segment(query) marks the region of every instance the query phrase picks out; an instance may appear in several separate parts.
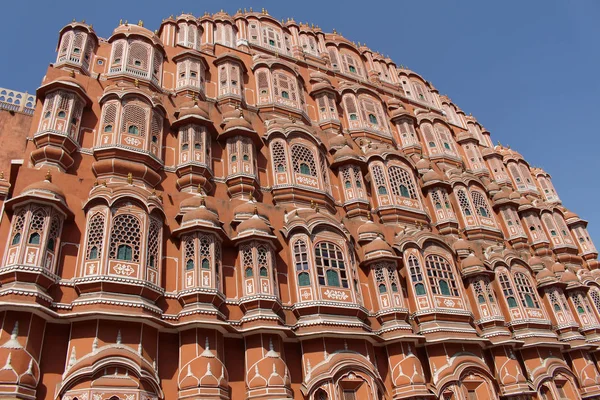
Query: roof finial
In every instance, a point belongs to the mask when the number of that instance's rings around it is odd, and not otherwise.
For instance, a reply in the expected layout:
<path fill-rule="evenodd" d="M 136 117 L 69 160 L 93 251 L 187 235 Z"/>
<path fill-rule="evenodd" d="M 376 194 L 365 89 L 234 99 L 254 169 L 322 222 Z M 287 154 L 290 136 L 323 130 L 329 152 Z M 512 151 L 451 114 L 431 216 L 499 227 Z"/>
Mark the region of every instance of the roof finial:
<path fill-rule="evenodd" d="M 52 175 L 50 170 L 47 170 L 46 177 L 45 175 L 45 180 L 49 182 L 52 182 Z"/>
<path fill-rule="evenodd" d="M 138 22 L 138 26 L 143 27 L 144 25 L 144 24 L 143 20 L 139 20 Z"/>
<path fill-rule="evenodd" d="M 128 172 L 127 179 L 127 183 L 130 185 L 134 184 L 133 183 L 133 176 L 131 172 L 129 174 Z"/>
<path fill-rule="evenodd" d="M 310 206 L 313 210 L 315 208 L 315 204 L 314 200 L 311 200 L 310 202 Z"/>
<path fill-rule="evenodd" d="M 119 26 L 123 24 L 123 19 L 120 19 L 119 22 Z"/>
<path fill-rule="evenodd" d="M 75 76 L 75 72 L 72 70 L 70 70 L 69 76 L 72 78 L 76 77 Z"/>
<path fill-rule="evenodd" d="M 257 205 L 254 205 L 254 215 L 258 216 L 258 212 Z"/>
<path fill-rule="evenodd" d="M 0 179 L 3 180 L 5 179 L 4 175 L 4 171 L 0 171 Z"/>
<path fill-rule="evenodd" d="M 202 188 L 201 184 L 198 184 L 197 188 L 197 192 L 198 194 L 202 194 Z"/>
<path fill-rule="evenodd" d="M 206 206 L 205 196 L 203 196 L 205 195 L 201 196 L 201 206 L 204 207 Z"/>
<path fill-rule="evenodd" d="M 253 200 L 253 192 L 250 192 L 249 195 L 249 202 L 252 202 Z"/>
<path fill-rule="evenodd" d="M 134 81 L 134 86 L 137 88 L 139 88 L 139 80 L 136 78 Z"/>

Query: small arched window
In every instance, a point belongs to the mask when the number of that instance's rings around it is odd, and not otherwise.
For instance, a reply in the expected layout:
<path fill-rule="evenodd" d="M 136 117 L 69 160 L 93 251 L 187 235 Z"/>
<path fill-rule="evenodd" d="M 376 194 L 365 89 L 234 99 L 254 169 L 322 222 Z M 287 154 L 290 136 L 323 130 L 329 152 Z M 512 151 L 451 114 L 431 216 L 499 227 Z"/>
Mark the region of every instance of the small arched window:
<path fill-rule="evenodd" d="M 60 118 L 64 118 L 66 117 L 66 113 L 65 111 L 61 111 L 58 113 L 58 117 Z"/>
<path fill-rule="evenodd" d="M 20 243 L 21 237 L 21 233 L 16 233 L 13 237 L 11 244 L 12 245 L 16 245 Z"/>
<path fill-rule="evenodd" d="M 253 274 L 253 269 L 251 267 L 247 267 L 245 270 L 245 276 L 246 278 L 250 278 L 253 277 L 254 273 Z"/>
<path fill-rule="evenodd" d="M 29 238 L 28 243 L 31 244 L 39 244 L 40 242 L 40 234 L 36 232 L 37 233 L 32 233 Z"/>
<path fill-rule="evenodd" d="M 113 132 L 113 126 L 111 125 L 106 125 L 104 128 L 104 132 L 107 133 L 109 133 Z"/>
<path fill-rule="evenodd" d="M 122 244 L 118 246 L 117 255 L 116 259 L 119 260 L 128 261 L 132 261 L 132 247 L 124 244 Z"/>
<path fill-rule="evenodd" d="M 354 120 L 353 121 L 358 119 L 356 114 L 352 113 L 351 115 L 350 113 L 350 120 Z"/>
<path fill-rule="evenodd" d="M 54 238 L 50 238 L 48 241 L 47 245 L 47 249 L 51 251 L 54 251 L 55 249 L 55 242 Z"/>
<path fill-rule="evenodd" d="M 369 121 L 372 124 L 378 124 L 378 122 L 377 118 L 374 114 L 370 114 L 368 115 Z"/>
<path fill-rule="evenodd" d="M 282 91 L 281 94 L 282 97 L 286 99 L 289 99 L 289 93 L 286 91 Z"/>
<path fill-rule="evenodd" d="M 378 194 L 382 195 L 386 195 L 388 194 L 387 189 L 384 185 L 378 187 Z"/>
<path fill-rule="evenodd" d="M 303 272 L 298 275 L 298 285 L 302 287 L 303 286 L 310 286 L 310 278 L 308 273 L 304 272 Z"/>
<path fill-rule="evenodd" d="M 433 292 L 435 294 L 450 296 L 457 296 L 459 295 L 457 283 L 455 281 L 452 268 L 449 262 L 443 257 L 436 255 L 427 255 L 426 260 L 427 275 Z"/>
<path fill-rule="evenodd" d="M 98 257 L 98 250 L 97 246 L 92 246 L 90 250 L 88 258 L 91 260 L 99 258 Z"/>
<path fill-rule="evenodd" d="M 194 268 L 194 261 L 192 259 L 188 259 L 190 260 L 187 260 L 186 265 L 186 270 L 193 270 Z"/>
<path fill-rule="evenodd" d="M 300 173 L 303 174 L 307 175 L 311 175 L 311 171 L 309 166 L 305 163 L 301 163 L 300 166 Z"/>
<path fill-rule="evenodd" d="M 203 258 L 205 259 L 202 259 L 201 266 L 202 269 L 210 269 L 210 263 L 208 259 L 207 258 Z"/>
<path fill-rule="evenodd" d="M 410 198 L 410 197 L 408 189 L 405 185 L 400 185 L 400 193 L 402 197 L 405 197 Z"/>
<path fill-rule="evenodd" d="M 324 285 L 338 287 L 348 288 L 348 278 L 343 253 L 340 247 L 330 242 L 320 242 L 315 247 L 315 260 L 317 268 L 317 274 L 319 278 L 319 284 Z"/>
<path fill-rule="evenodd" d="M 134 125 L 130 125 L 128 128 L 128 133 L 131 134 L 135 135 L 139 135 L 139 129 L 138 127 Z"/>
<path fill-rule="evenodd" d="M 482 217 L 488 217 L 488 215 L 486 209 L 483 207 L 479 207 L 479 212 Z"/>
<path fill-rule="evenodd" d="M 418 295 L 425 295 L 426 293 L 424 285 L 421 283 L 417 283 L 415 286 L 415 293 Z"/>

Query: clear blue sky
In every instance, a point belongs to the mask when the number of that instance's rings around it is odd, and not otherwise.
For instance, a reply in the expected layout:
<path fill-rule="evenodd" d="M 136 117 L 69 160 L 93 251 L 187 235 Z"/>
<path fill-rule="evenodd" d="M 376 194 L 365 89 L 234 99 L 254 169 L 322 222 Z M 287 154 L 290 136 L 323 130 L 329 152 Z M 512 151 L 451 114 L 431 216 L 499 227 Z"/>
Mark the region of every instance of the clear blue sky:
<path fill-rule="evenodd" d="M 141 18 L 149 29 L 157 29 L 162 19 L 182 11 L 202 15 L 204 11 L 215 12 L 222 8 L 232 14 L 239 8 L 266 9 L 278 19 L 292 17 L 297 21 L 314 23 L 329 32 L 334 28 L 351 40 L 365 43 L 373 49 L 389 56 L 398 64 L 406 65 L 432 82 L 442 94 L 446 94 L 467 113 L 472 113 L 491 133 L 495 143 L 499 140 L 520 152 L 531 165 L 541 167 L 550 173 L 564 205 L 590 222 L 589 230 L 596 245 L 600 248 L 600 208 L 596 203 L 600 197 L 598 181 L 600 134 L 596 118 L 600 113 L 600 1 L 592 0 L 463 1 L 453 0 L 423 1 L 349 1 L 338 2 L 305 0 L 293 2 L 285 0 L 256 2 L 191 0 L 181 1 L 131 0 L 77 1 L 3 1 L 0 7 L 4 20 L 0 27 L 0 53 L 3 59 L 0 63 L 0 86 L 31 93 L 38 86 L 49 63 L 54 61 L 58 30 L 74 18 L 92 23 L 99 36 L 107 38 L 121 19 L 136 22 Z"/>

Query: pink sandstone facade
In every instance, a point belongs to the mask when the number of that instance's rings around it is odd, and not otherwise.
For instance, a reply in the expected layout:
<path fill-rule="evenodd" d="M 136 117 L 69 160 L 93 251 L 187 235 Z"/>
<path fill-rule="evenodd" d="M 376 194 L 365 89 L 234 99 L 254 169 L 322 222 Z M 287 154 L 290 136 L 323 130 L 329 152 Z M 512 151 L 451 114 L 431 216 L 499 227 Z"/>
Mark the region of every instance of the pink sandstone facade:
<path fill-rule="evenodd" d="M 14 133 L 15 140 L 27 140 L 23 161 L 0 178 L 2 206 L 0 284 L 0 398 L 84 400 L 244 400 L 512 399 L 516 400 L 600 398 L 600 275 L 597 252 L 586 230 L 587 223 L 562 205 L 546 171 L 531 167 L 516 150 L 492 143 L 490 133 L 417 74 L 364 46 L 306 24 L 273 19 L 266 11 L 196 16 L 185 14 L 165 19 L 156 32 L 123 21 L 107 39 L 98 37 L 89 24 L 74 22 L 60 30 L 56 59 L 42 80 L 29 133 Z"/>

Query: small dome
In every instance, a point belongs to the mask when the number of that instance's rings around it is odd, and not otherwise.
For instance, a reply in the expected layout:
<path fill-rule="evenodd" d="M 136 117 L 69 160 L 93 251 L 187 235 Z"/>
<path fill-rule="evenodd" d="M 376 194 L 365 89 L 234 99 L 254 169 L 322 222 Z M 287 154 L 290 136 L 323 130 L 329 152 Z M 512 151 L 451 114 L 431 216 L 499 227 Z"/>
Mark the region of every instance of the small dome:
<path fill-rule="evenodd" d="M 266 208 L 263 203 L 252 201 L 248 201 L 241 204 L 234 208 L 233 213 L 236 218 L 243 215 L 248 215 L 253 216 L 256 212 L 260 216 L 267 218 L 269 212 Z"/>
<path fill-rule="evenodd" d="M 183 216 L 182 223 L 183 224 L 199 221 L 208 222 L 214 226 L 218 226 L 220 224 L 218 216 L 215 212 L 211 211 L 204 206 L 202 206 L 194 210 L 188 212 Z"/>
<path fill-rule="evenodd" d="M 486 189 L 491 192 L 495 192 L 500 190 L 500 186 L 494 181 L 490 181 L 486 186 Z"/>
<path fill-rule="evenodd" d="M 569 283 L 578 282 L 578 279 L 576 275 L 572 272 L 567 270 L 562 275 L 560 281 L 564 283 Z"/>
<path fill-rule="evenodd" d="M 29 194 L 33 194 L 36 192 L 42 192 L 49 193 L 58 197 L 64 200 L 65 196 L 64 192 L 56 185 L 51 182 L 51 176 L 48 174 L 45 180 L 33 183 L 29 185 L 22 190 L 21 195 Z"/>
<path fill-rule="evenodd" d="M 416 166 L 418 170 L 427 170 L 431 169 L 431 165 L 430 163 L 427 159 L 423 158 L 421 158 L 418 162 L 417 160 Z"/>
<path fill-rule="evenodd" d="M 363 224 L 358 228 L 357 233 L 359 237 L 359 241 L 362 238 L 379 237 L 383 236 L 383 232 L 380 230 L 379 226 L 369 219 L 368 221 Z"/>
<path fill-rule="evenodd" d="M 178 121 L 186 117 L 197 117 L 205 120 L 209 120 L 209 115 L 207 110 L 205 106 L 201 105 L 197 102 L 190 103 L 186 103 L 179 108 Z"/>
<path fill-rule="evenodd" d="M 508 199 L 513 192 L 509 188 L 503 187 L 500 191 L 493 195 L 492 200 L 495 202 L 501 201 L 499 200 L 504 200 Z"/>
<path fill-rule="evenodd" d="M 461 263 L 462 269 L 467 269 L 477 267 L 483 267 L 484 265 L 482 261 L 476 256 L 472 253 L 469 256 L 464 259 Z"/>
<path fill-rule="evenodd" d="M 536 278 L 539 281 L 550 279 L 554 279 L 555 277 L 555 275 L 548 269 L 544 267 L 544 268 L 537 273 Z"/>
<path fill-rule="evenodd" d="M 470 245 L 468 241 L 461 238 L 458 239 L 458 240 L 453 243 L 452 248 L 456 251 L 466 250 L 470 250 Z"/>
<path fill-rule="evenodd" d="M 349 159 L 353 159 L 359 161 L 361 161 L 359 154 L 352 148 L 346 144 L 344 144 L 342 148 L 336 152 L 333 158 L 334 162 L 339 162 L 343 160 Z"/>
<path fill-rule="evenodd" d="M 571 211 L 566 211 L 564 214 L 564 218 L 565 220 L 574 219 L 579 219 L 579 216 L 573 212 Z"/>
<path fill-rule="evenodd" d="M 225 133 L 226 132 L 235 129 L 241 129 L 245 130 L 254 131 L 253 127 L 252 126 L 249 121 L 248 121 L 242 116 L 238 117 L 229 119 L 225 124 L 223 129 Z"/>
<path fill-rule="evenodd" d="M 220 387 L 224 389 L 228 388 L 228 374 L 224 365 L 206 345 L 205 350 L 197 357 L 182 368 L 179 377 L 179 387 L 181 390 L 192 389 L 199 387 L 204 388 L 213 388 Z"/>
<path fill-rule="evenodd" d="M 426 183 L 434 181 L 439 181 L 443 179 L 441 175 L 442 174 L 440 174 L 432 169 L 428 169 L 430 170 L 423 175 L 423 182 Z"/>
<path fill-rule="evenodd" d="M 346 145 L 347 145 L 347 139 L 341 134 L 337 134 L 330 139 L 329 142 L 330 147 L 335 149 L 336 148 L 340 148 Z"/>
<path fill-rule="evenodd" d="M 153 44 L 157 44 L 162 46 L 162 43 L 156 34 L 150 30 L 139 25 L 135 24 L 123 24 L 114 29 L 113 33 L 109 39 L 109 42 L 117 35 L 123 34 L 127 36 L 133 35 L 137 35 L 145 37 L 150 40 Z"/>
<path fill-rule="evenodd" d="M 555 273 L 561 273 L 565 271 L 565 266 L 562 264 L 558 262 L 555 262 L 552 267 L 552 271 Z"/>
<path fill-rule="evenodd" d="M 385 252 L 393 254 L 393 252 L 391 246 L 384 240 L 380 237 L 377 237 L 364 246 L 364 251 L 365 255 L 376 252 Z"/>
<path fill-rule="evenodd" d="M 257 232 L 261 232 L 267 234 L 271 234 L 271 228 L 265 221 L 265 220 L 259 217 L 257 213 L 251 217 L 245 220 L 238 226 L 237 230 L 239 235 L 244 233 Z"/>
<path fill-rule="evenodd" d="M 528 262 L 530 266 L 540 266 L 538 265 L 544 266 L 544 264 L 542 260 L 538 257 L 537 256 L 533 256 L 529 258 Z"/>
<path fill-rule="evenodd" d="M 510 193 L 509 198 L 512 200 L 517 200 L 521 197 L 519 193 L 512 191 L 514 192 Z"/>

